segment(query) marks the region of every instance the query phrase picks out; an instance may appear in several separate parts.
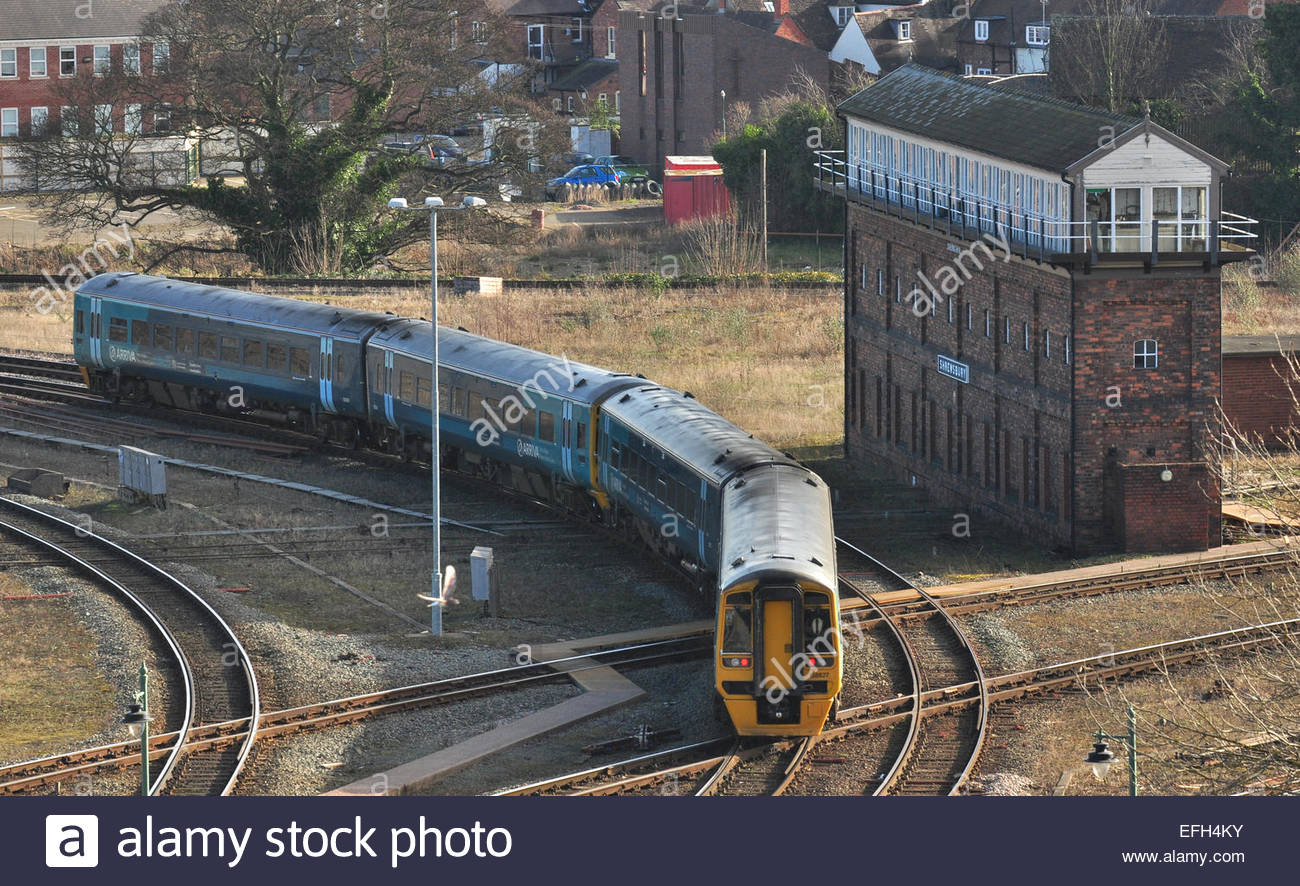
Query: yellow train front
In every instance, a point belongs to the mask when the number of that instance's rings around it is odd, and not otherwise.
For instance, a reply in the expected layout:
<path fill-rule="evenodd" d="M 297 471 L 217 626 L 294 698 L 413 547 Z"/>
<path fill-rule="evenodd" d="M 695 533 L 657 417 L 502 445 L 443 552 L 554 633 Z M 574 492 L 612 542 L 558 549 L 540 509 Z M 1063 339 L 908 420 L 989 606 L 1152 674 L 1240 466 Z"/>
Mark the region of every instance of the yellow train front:
<path fill-rule="evenodd" d="M 833 525 L 829 489 L 816 474 L 792 464 L 760 465 L 730 479 L 722 489 L 721 548 L 718 569 L 719 599 L 715 657 L 716 690 L 737 732 L 742 735 L 795 736 L 818 734 L 834 714 L 843 674 Z"/>

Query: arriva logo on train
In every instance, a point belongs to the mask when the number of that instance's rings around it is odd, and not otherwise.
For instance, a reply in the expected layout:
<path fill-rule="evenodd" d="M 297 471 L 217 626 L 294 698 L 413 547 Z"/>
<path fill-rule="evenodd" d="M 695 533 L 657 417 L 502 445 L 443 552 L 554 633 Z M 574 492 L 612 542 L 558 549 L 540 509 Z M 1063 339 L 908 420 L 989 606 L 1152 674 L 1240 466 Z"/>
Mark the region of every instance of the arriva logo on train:
<path fill-rule="evenodd" d="M 970 379 L 970 370 L 968 365 L 959 362 L 943 355 L 937 355 L 937 369 L 939 373 L 955 379 L 963 383 L 969 383 Z"/>
<path fill-rule="evenodd" d="M 117 347 L 110 344 L 109 351 L 109 356 L 110 360 L 115 361 L 128 362 L 132 360 L 134 356 L 134 352 L 130 349 Z"/>
<path fill-rule="evenodd" d="M 530 457 L 539 458 L 541 454 L 536 444 L 522 440 L 518 440 L 516 446 L 517 454 L 522 457 Z"/>

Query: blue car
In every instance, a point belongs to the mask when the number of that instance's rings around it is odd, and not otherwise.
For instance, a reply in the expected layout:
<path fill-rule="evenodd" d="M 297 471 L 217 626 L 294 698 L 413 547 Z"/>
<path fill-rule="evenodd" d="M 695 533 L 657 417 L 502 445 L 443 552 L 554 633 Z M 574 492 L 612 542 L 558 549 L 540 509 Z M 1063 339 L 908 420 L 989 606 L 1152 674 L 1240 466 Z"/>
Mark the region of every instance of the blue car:
<path fill-rule="evenodd" d="M 557 199 L 562 191 L 567 187 L 598 185 L 610 187 L 623 184 L 630 178 L 626 173 L 608 165 L 587 164 L 573 167 L 565 175 L 548 180 L 546 187 L 546 196 L 550 199 Z"/>

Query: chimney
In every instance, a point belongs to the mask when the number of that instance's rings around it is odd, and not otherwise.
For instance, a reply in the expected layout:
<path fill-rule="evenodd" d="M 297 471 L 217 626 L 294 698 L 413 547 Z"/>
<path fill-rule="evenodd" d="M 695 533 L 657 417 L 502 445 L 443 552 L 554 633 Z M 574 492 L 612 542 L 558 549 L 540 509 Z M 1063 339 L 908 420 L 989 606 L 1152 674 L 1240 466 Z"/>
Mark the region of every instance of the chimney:
<path fill-rule="evenodd" d="M 789 0 L 774 0 L 774 19 L 780 20 L 789 15 Z"/>
<path fill-rule="evenodd" d="M 718 0 L 717 14 L 725 14 L 726 10 L 726 0 Z"/>

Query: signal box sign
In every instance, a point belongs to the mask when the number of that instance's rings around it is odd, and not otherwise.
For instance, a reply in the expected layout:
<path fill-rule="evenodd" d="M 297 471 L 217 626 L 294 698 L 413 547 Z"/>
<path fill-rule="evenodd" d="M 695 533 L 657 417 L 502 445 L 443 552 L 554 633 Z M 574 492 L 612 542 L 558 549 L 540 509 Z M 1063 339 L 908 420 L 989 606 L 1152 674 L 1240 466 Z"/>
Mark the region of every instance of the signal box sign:
<path fill-rule="evenodd" d="M 937 368 L 938 372 L 966 384 L 970 382 L 970 370 L 968 365 L 962 363 L 940 354 L 937 357 Z"/>

